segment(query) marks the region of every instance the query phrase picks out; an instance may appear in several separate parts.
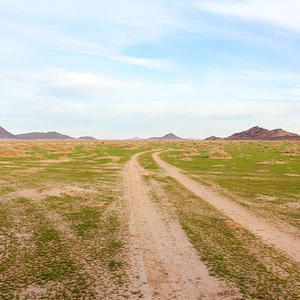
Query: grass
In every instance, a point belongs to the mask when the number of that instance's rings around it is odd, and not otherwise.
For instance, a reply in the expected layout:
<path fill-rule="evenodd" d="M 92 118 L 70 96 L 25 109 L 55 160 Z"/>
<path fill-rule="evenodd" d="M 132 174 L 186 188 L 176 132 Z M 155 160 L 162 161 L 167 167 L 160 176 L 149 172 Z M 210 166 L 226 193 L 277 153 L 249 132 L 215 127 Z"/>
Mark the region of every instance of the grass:
<path fill-rule="evenodd" d="M 228 195 L 248 209 L 269 218 L 278 218 L 298 228 L 300 224 L 299 191 L 300 169 L 300 145 L 296 142 L 217 142 L 187 141 L 169 142 L 145 141 L 125 142 L 111 141 L 20 141 L 16 142 L 0 141 L 0 299 L 36 298 L 47 299 L 137 299 L 143 296 L 136 287 L 132 287 L 131 280 L 137 274 L 130 274 L 129 243 L 129 225 L 130 212 L 123 195 L 121 175 L 124 164 L 136 153 L 146 151 L 171 150 L 161 155 L 166 161 L 183 169 L 205 184 L 219 187 L 219 191 Z M 152 159 L 151 151 L 140 156 L 140 164 L 149 171 L 146 180 L 156 180 L 167 196 L 162 200 L 154 194 L 153 198 L 159 206 L 164 200 L 172 204 L 175 212 L 188 236 L 212 274 L 239 288 L 244 298 L 261 299 L 299 299 L 300 266 L 272 248 L 265 245 L 245 229 L 234 224 L 215 209 L 183 188 L 176 182 L 160 173 L 160 169 Z M 52 190 L 61 190 L 58 194 L 51 194 Z"/>
<path fill-rule="evenodd" d="M 128 271 L 130 267 L 128 248 L 128 211 L 124 202 L 120 176 L 124 165 L 134 153 L 143 150 L 144 145 L 132 146 L 120 142 L 39 141 L 35 142 L 0 142 L 0 167 L 1 171 L 0 186 L 0 299 L 36 298 L 51 299 L 95 299 L 115 297 L 125 298 L 131 296 L 133 291 L 137 294 L 137 298 L 142 295 L 131 286 Z M 59 196 L 50 196 L 45 193 L 52 189 L 62 189 Z M 65 187 L 73 187 L 74 192 L 69 192 Z M 18 195 L 22 191 L 22 198 Z"/>
<path fill-rule="evenodd" d="M 87 281 L 82 271 L 71 256 L 64 241 L 59 231 L 54 228 L 50 222 L 44 219 L 39 209 L 26 199 L 20 198 L 15 200 L 6 211 L 6 215 L 10 217 L 11 226 L 1 222 L 1 238 L 2 246 L 6 246 L 1 261 L 1 265 L 2 283 L 0 287 L 1 295 L 1 299 L 14 299 L 15 294 L 19 294 L 26 293 L 26 288 L 33 286 L 47 287 L 48 291 L 48 295 L 52 294 L 59 299 L 66 291 L 75 298 L 81 298 L 81 290 L 86 287 Z M 3 240 L 3 233 L 5 227 L 9 234 Z M 92 291 L 86 289 L 85 292 L 89 295 L 93 295 Z M 62 285 L 66 287 L 63 290 Z"/>
<path fill-rule="evenodd" d="M 162 158 L 168 162 L 186 171 L 190 174 L 196 175 L 201 182 L 210 185 L 214 184 L 223 192 L 246 207 L 259 214 L 265 217 L 271 216 L 282 220 L 300 229 L 300 207 L 299 203 L 300 199 L 300 154 L 295 150 L 300 148 L 300 142 L 292 142 L 201 142 L 192 148 L 197 149 L 197 154 L 190 155 L 188 160 L 184 159 L 184 153 L 190 147 L 182 147 L 180 151 L 168 152 L 162 153 Z M 223 153 L 223 157 L 210 158 L 211 153 L 217 153 L 215 152 Z M 227 154 L 231 159 L 225 159 Z"/>
<path fill-rule="evenodd" d="M 180 222 L 191 242 L 198 252 L 201 258 L 209 268 L 210 274 L 216 276 L 237 287 L 242 294 L 242 299 L 298 299 L 300 295 L 300 265 L 282 254 L 274 248 L 268 246 L 246 229 L 235 223 L 203 200 L 188 191 L 171 178 L 162 175 L 150 154 L 140 157 L 141 166 L 153 165 L 152 175 L 145 176 L 145 181 L 155 180 L 164 192 L 165 196 L 163 200 L 154 193 L 153 198 L 156 204 L 162 208 L 171 203 Z M 181 164 L 182 151 L 165 153 L 162 155 L 177 166 Z M 182 164 L 193 164 L 189 167 L 195 166 L 195 162 L 183 160 Z M 199 153 L 198 157 L 193 153 L 195 160 L 202 158 L 205 153 Z M 201 170 L 201 174 L 206 173 Z"/>

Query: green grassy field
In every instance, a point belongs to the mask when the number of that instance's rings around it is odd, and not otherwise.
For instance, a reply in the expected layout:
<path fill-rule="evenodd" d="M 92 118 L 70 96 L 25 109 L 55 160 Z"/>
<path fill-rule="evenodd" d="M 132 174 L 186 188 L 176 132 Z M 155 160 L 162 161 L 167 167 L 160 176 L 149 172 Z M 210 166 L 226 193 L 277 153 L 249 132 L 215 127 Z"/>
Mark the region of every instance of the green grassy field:
<path fill-rule="evenodd" d="M 144 178 L 151 185 L 155 187 L 160 186 L 166 196 L 162 199 L 154 192 L 153 197 L 162 209 L 172 203 L 177 217 L 203 261 L 208 265 L 211 273 L 238 287 L 245 299 L 298 299 L 300 295 L 300 265 L 274 248 L 265 244 L 253 234 L 218 211 L 213 207 L 200 198 L 189 192 L 173 179 L 165 176 L 153 159 L 150 152 L 140 157 L 140 164 L 152 173 Z M 299 229 L 300 177 L 295 175 L 300 175 L 299 148 L 300 144 L 278 143 L 241 142 L 215 143 L 198 142 L 180 145 L 176 151 L 163 152 L 160 156 L 169 163 L 181 168 L 198 180 L 213 189 L 228 196 L 242 205 L 249 210 L 274 220 L 278 218 Z M 291 177 L 285 174 L 294 174 Z"/>
<path fill-rule="evenodd" d="M 161 157 L 169 163 L 174 165 L 196 176 L 199 181 L 213 187 L 219 191 L 228 195 L 233 199 L 252 211 L 265 217 L 271 216 L 282 220 L 300 229 L 300 142 L 292 142 L 199 142 L 189 146 L 181 147 L 180 151 L 173 151 L 163 153 Z"/>
<path fill-rule="evenodd" d="M 122 199 L 123 195 L 120 174 L 124 164 L 140 148 L 125 144 L 95 142 L 19 142 L 7 143 L 1 142 L 0 147 L 0 166 L 1 170 L 0 189 L 0 299 L 34 298 L 38 296 L 47 299 L 97 299 L 111 295 L 130 297 L 136 290 L 130 290 L 130 280 L 127 273 L 128 265 L 127 235 L 128 211 Z"/>
<path fill-rule="evenodd" d="M 299 230 L 300 223 L 300 142 L 204 142 L 200 141 L 158 142 L 107 142 L 98 141 L 92 142 L 68 141 L 7 142 L 1 141 L 0 149 L 0 299 L 137 299 L 142 297 L 141 291 L 131 283 L 137 275 L 131 273 L 129 246 L 129 208 L 124 196 L 122 181 L 122 170 L 126 162 L 136 153 L 145 151 L 166 151 L 160 155 L 167 162 L 185 170 L 197 180 L 228 196 L 246 208 L 266 218 L 279 219 Z M 153 160 L 150 152 L 140 156 L 140 163 L 149 173 L 144 180 L 152 187 L 154 181 L 164 193 L 164 198 L 159 197 L 154 187 L 152 196 L 154 204 L 163 209 L 167 206 L 179 221 L 202 259 L 209 268 L 210 272 L 241 291 L 242 299 L 300 299 L 300 265 L 264 243 L 248 231 L 234 223 L 204 201 L 188 191 L 170 177 L 166 177 Z"/>

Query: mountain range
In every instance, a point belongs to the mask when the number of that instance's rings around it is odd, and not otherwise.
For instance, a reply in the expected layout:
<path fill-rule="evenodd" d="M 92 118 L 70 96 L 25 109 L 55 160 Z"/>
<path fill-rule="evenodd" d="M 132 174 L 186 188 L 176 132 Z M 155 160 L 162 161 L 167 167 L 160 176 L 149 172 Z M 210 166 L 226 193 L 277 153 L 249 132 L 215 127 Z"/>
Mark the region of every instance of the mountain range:
<path fill-rule="evenodd" d="M 9 132 L 2 127 L 0 125 L 0 139 L 6 139 L 27 140 L 66 140 L 75 139 L 73 137 L 59 133 L 54 131 L 46 132 L 34 132 L 21 134 L 17 134 L 15 135 Z M 85 137 L 81 137 L 78 139 L 87 140 L 95 140 L 95 138 L 87 136 L 83 136 Z"/>
<path fill-rule="evenodd" d="M 209 137 L 204 140 L 300 140 L 300 135 L 294 133 L 288 132 L 282 129 L 278 129 L 268 130 L 261 127 L 256 126 L 244 131 L 235 133 L 226 138 L 222 138 L 214 136 Z M 70 136 L 59 133 L 54 131 L 46 132 L 35 132 L 20 134 L 13 134 L 7 131 L 7 130 L 0 126 L 0 139 L 5 139 L 28 140 L 65 140 L 76 139 Z M 161 137 L 152 137 L 148 140 L 183 140 L 183 138 L 179 137 L 172 133 L 169 133 Z M 78 139 L 85 140 L 95 140 L 95 138 L 89 136 L 85 136 Z"/>
<path fill-rule="evenodd" d="M 295 133 L 288 132 L 282 129 L 278 129 L 268 130 L 264 128 L 256 126 L 244 131 L 240 132 L 232 135 L 227 138 L 229 140 L 275 140 L 296 139 L 300 139 L 299 135 Z"/>
<path fill-rule="evenodd" d="M 295 133 L 288 132 L 282 129 L 278 129 L 268 130 L 264 128 L 257 126 L 256 126 L 244 131 L 236 133 L 235 133 L 225 138 L 221 138 L 213 136 L 207 138 L 204 140 L 217 140 L 221 139 L 230 140 L 296 140 L 300 139 L 300 135 L 299 135 Z"/>
<path fill-rule="evenodd" d="M 41 132 L 36 132 L 21 134 L 15 135 L 15 138 L 18 139 L 27 140 L 44 139 L 63 140 L 70 139 L 74 139 L 74 138 L 67 135 L 61 134 L 57 132 L 53 131 L 49 132 L 45 132 L 47 133 Z"/>

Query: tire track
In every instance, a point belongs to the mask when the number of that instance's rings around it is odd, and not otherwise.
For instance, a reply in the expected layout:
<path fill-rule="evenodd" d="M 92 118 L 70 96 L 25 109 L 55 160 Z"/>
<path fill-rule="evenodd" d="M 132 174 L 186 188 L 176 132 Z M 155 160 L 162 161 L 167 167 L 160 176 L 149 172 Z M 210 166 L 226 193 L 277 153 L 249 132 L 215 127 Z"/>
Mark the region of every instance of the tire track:
<path fill-rule="evenodd" d="M 126 165 L 124 169 L 124 174 L 125 194 L 128 200 L 131 211 L 130 232 L 131 230 L 131 243 L 133 247 L 132 260 L 141 283 L 140 285 L 143 290 L 144 298 L 149 299 L 211 299 L 215 300 L 220 299 L 237 299 L 237 293 L 235 289 L 230 289 L 213 277 L 209 276 L 207 268 L 201 261 L 181 227 L 178 221 L 170 218 L 166 220 L 159 214 L 149 195 L 151 191 L 150 187 L 143 181 L 142 175 L 146 172 L 138 163 L 137 158 L 140 154 L 136 154 L 132 158 Z"/>
<path fill-rule="evenodd" d="M 300 242 L 295 229 L 288 225 L 283 225 L 278 222 L 276 224 L 256 216 L 243 208 L 229 199 L 211 190 L 200 183 L 192 179 L 187 175 L 184 174 L 182 170 L 163 161 L 159 156 L 160 152 L 153 154 L 153 157 L 157 164 L 165 170 L 168 176 L 171 176 L 186 188 L 216 208 L 221 212 L 254 233 L 259 236 L 266 242 L 285 252 L 296 261 L 300 262 Z"/>

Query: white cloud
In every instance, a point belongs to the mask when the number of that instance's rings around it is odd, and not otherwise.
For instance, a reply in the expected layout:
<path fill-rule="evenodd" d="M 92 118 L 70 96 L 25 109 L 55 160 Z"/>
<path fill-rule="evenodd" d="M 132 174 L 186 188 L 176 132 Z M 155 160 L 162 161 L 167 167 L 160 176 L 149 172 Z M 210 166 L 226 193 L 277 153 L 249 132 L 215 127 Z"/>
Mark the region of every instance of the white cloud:
<path fill-rule="evenodd" d="M 119 28 L 115 28 L 115 25 L 102 23 L 103 26 L 90 24 L 96 28 L 88 27 L 86 35 L 79 35 L 78 33 L 66 32 L 61 29 L 54 26 L 50 27 L 32 26 L 12 22 L 8 21 L 0 20 L 0 25 L 2 29 L 10 33 L 10 37 L 3 41 L 3 46 L 1 51 L 4 55 L 8 55 L 7 49 L 14 48 L 14 51 L 22 55 L 23 48 L 29 48 L 32 43 L 36 43 L 31 48 L 32 54 L 37 52 L 37 50 L 49 47 L 54 47 L 58 50 L 65 52 L 89 55 L 90 56 L 100 56 L 111 60 L 128 64 L 142 66 L 148 68 L 164 71 L 168 71 L 173 69 L 172 63 L 168 59 L 160 58 L 142 58 L 123 54 L 125 48 L 132 45 L 138 45 L 152 42 L 160 39 L 164 33 L 164 26 L 158 23 L 151 26 L 151 23 L 143 25 L 131 24 L 124 25 Z M 18 47 L 15 47 L 17 40 L 19 44 Z"/>
<path fill-rule="evenodd" d="M 141 0 L 118 1 L 120 0 L 102 1 L 88 0 L 83 2 L 71 0 L 59 1 L 55 0 L 51 2 L 43 0 L 39 1 L 30 0 L 23 2 L 12 0 L 8 2 L 0 2 L 0 11 L 12 11 L 16 14 L 21 13 L 34 20 L 36 15 L 41 16 L 59 18 L 57 23 L 51 22 L 45 27 L 30 25 L 35 23 L 27 22 L 23 24 L 0 20 L 1 28 L 16 35 L 10 39 L 24 40 L 27 44 L 33 42 L 37 43 L 32 50 L 46 46 L 53 46 L 62 51 L 104 57 L 114 61 L 160 70 L 172 70 L 172 63 L 166 58 L 139 57 L 124 54 L 127 46 L 147 44 L 159 41 L 172 29 L 170 25 L 180 12 L 176 5 L 168 5 L 168 1 L 162 0 L 155 0 L 151 1 Z"/>
<path fill-rule="evenodd" d="M 152 69 L 163 70 L 170 70 L 173 68 L 171 62 L 166 59 L 157 59 L 132 57 L 125 55 L 121 53 L 120 49 L 111 49 L 107 47 L 99 45 L 95 43 L 86 42 L 73 40 L 62 39 L 59 43 L 60 49 L 67 52 L 79 53 L 91 55 L 96 56 L 102 56 L 115 61 L 136 65 L 147 67 Z"/>
<path fill-rule="evenodd" d="M 300 1 L 298 0 L 244 0 L 199 0 L 194 3 L 197 7 L 203 10 L 222 15 L 228 15 L 242 19 L 258 21 L 281 27 L 285 29 L 300 30 L 300 20 L 299 16 L 300 8 Z"/>
<path fill-rule="evenodd" d="M 300 101 L 299 83 L 300 73 L 259 72 L 250 70 L 238 71 L 217 70 L 205 73 L 197 82 L 181 81 L 177 80 L 169 83 L 157 81 L 131 79 L 126 76 L 109 76 L 105 74 L 88 72 L 76 72 L 63 69 L 45 68 L 34 72 L 29 72 L 17 70 L 12 70 L 0 72 L 0 78 L 2 85 L 0 93 L 0 98 L 11 99 L 15 101 L 21 101 L 20 99 L 29 99 L 30 104 L 35 98 L 37 102 L 55 98 L 73 102 L 86 103 L 139 103 L 147 110 L 152 108 L 147 106 L 147 102 L 160 103 L 160 111 L 165 112 L 163 102 L 167 111 L 170 107 L 170 103 L 185 102 L 187 107 L 192 103 L 199 102 L 199 103 L 210 102 L 217 106 L 222 101 L 226 103 L 227 99 L 235 99 L 243 101 L 264 101 L 270 103 L 276 101 Z"/>

